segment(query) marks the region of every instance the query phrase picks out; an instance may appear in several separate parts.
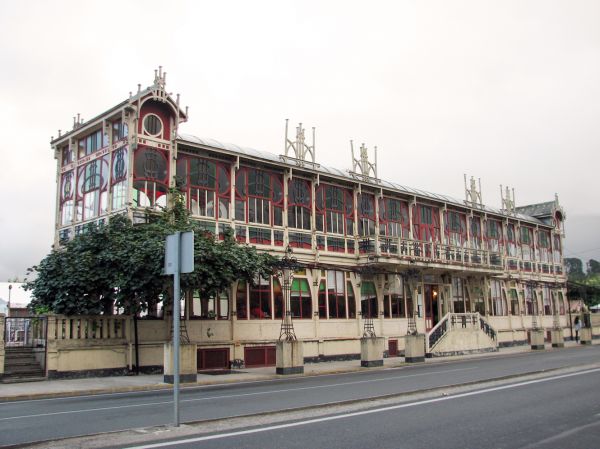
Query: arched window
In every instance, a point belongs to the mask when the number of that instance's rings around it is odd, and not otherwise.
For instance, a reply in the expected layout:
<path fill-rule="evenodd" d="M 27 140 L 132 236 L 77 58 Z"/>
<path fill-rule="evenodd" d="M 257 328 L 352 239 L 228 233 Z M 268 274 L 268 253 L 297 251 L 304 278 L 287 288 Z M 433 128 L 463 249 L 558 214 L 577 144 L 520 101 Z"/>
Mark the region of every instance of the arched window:
<path fill-rule="evenodd" d="M 558 293 L 557 291 L 558 302 L 560 316 L 565 314 L 565 303 L 563 295 L 563 293 L 559 291 Z"/>
<path fill-rule="evenodd" d="M 340 271 L 328 270 L 326 280 L 325 279 L 320 282 L 318 299 L 319 317 L 323 319 L 326 318 L 335 319 L 352 318 L 356 318 L 356 309 L 354 293 L 351 283 L 345 280 L 345 273 Z"/>
<path fill-rule="evenodd" d="M 374 197 L 372 194 L 362 193 L 357 196 L 358 228 L 358 236 L 375 236 L 375 204 Z"/>
<path fill-rule="evenodd" d="M 361 281 L 361 312 L 362 318 L 378 318 L 378 304 L 376 291 L 374 283 L 370 281 Z"/>
<path fill-rule="evenodd" d="M 74 203 L 75 181 L 74 171 L 70 171 L 63 174 L 61 178 L 60 208 L 61 220 L 61 225 L 67 225 L 73 222 Z"/>
<path fill-rule="evenodd" d="M 470 238 L 471 248 L 476 249 L 482 249 L 482 232 L 481 221 L 480 217 L 475 216 L 475 217 L 470 218 Z"/>
<path fill-rule="evenodd" d="M 552 315 L 553 311 L 551 300 L 550 292 L 550 288 L 546 285 L 544 285 L 541 290 L 542 292 L 543 306 L 544 314 L 547 315 Z"/>
<path fill-rule="evenodd" d="M 388 237 L 394 237 L 409 238 L 409 225 L 408 205 L 406 202 L 386 197 L 379 200 L 379 231 L 380 235 Z"/>
<path fill-rule="evenodd" d="M 301 278 L 295 278 L 292 283 L 290 295 L 290 303 L 292 315 L 293 318 L 312 319 L 312 300 L 309 285 L 307 279 Z"/>
<path fill-rule="evenodd" d="M 534 294 L 533 287 L 529 285 L 526 285 L 524 289 L 525 307 L 525 311 L 527 315 L 533 315 L 537 308 L 534 307 Z"/>
<path fill-rule="evenodd" d="M 316 208 L 317 212 L 316 219 L 316 227 L 318 231 L 332 234 L 353 235 L 354 209 L 352 191 L 331 185 L 321 184 L 316 193 Z"/>
<path fill-rule="evenodd" d="M 445 215 L 445 225 L 446 243 L 451 246 L 462 247 L 466 245 L 467 237 L 466 214 L 448 210 Z"/>
<path fill-rule="evenodd" d="M 486 225 L 486 238 L 488 245 L 489 250 L 495 252 L 499 252 L 500 248 L 503 243 L 502 232 L 502 225 L 500 221 L 491 219 L 488 219 Z"/>
<path fill-rule="evenodd" d="M 466 309 L 465 302 L 465 294 L 464 283 L 463 279 L 456 277 L 452 278 L 453 312 L 456 313 L 465 313 Z"/>
<path fill-rule="evenodd" d="M 250 285 L 243 281 L 239 281 L 236 293 L 236 313 L 238 319 L 272 319 L 273 315 L 273 302 L 275 305 L 275 318 L 281 318 L 283 307 L 281 287 L 277 279 L 273 277 L 265 278 L 260 277 L 255 280 L 254 285 Z"/>
<path fill-rule="evenodd" d="M 236 175 L 236 201 L 235 208 L 236 212 L 235 219 L 244 222 L 278 226 L 282 226 L 283 202 L 283 188 L 282 175 L 262 170 L 251 168 L 241 168 Z"/>
<path fill-rule="evenodd" d="M 127 197 L 128 160 L 128 150 L 127 145 L 116 150 L 112 154 L 112 174 L 111 178 L 112 188 L 112 209 L 115 210 L 120 209 L 126 206 Z"/>
<path fill-rule="evenodd" d="M 192 301 L 190 309 L 190 319 L 214 319 L 225 320 L 229 318 L 229 296 L 227 291 L 221 292 L 215 296 L 205 297 L 201 297 L 199 290 L 193 290 Z"/>
<path fill-rule="evenodd" d="M 403 280 L 400 276 L 396 275 L 389 280 L 388 287 L 384 293 L 384 317 L 389 318 L 406 318 L 406 308 L 403 291 Z"/>
<path fill-rule="evenodd" d="M 271 284 L 270 279 L 259 277 L 254 285 L 249 285 L 249 310 L 251 319 L 268 319 L 272 317 L 271 298 Z"/>
<path fill-rule="evenodd" d="M 491 280 L 491 300 L 493 308 L 492 314 L 496 316 L 502 316 L 507 315 L 506 300 L 501 287 L 501 282 L 498 280 Z"/>
<path fill-rule="evenodd" d="M 543 262 L 552 262 L 551 256 L 550 239 L 550 231 L 546 230 L 539 230 L 538 233 L 539 260 Z"/>
<path fill-rule="evenodd" d="M 177 181 L 181 190 L 185 193 L 187 206 L 193 215 L 218 219 L 228 219 L 230 202 L 230 174 L 229 167 L 221 163 L 206 159 L 188 156 L 178 158 L 177 165 Z"/>
<path fill-rule="evenodd" d="M 309 182 L 303 179 L 295 178 L 288 182 L 288 226 L 291 228 L 311 230 L 311 187 Z"/>
<path fill-rule="evenodd" d="M 109 156 L 107 155 L 78 168 L 77 209 L 77 220 L 80 221 L 91 219 L 107 212 L 107 198 L 108 178 Z"/>
<path fill-rule="evenodd" d="M 237 286 L 236 293 L 236 314 L 238 319 L 248 319 L 247 290 L 247 285 L 245 281 L 239 281 Z"/>
<path fill-rule="evenodd" d="M 553 239 L 553 246 L 554 262 L 556 263 L 560 263 L 561 261 L 561 239 L 559 234 L 554 234 Z"/>
<path fill-rule="evenodd" d="M 514 223 L 509 223 L 507 227 L 507 252 L 509 257 L 517 257 L 517 247 L 515 227 Z"/>
<path fill-rule="evenodd" d="M 525 226 L 521 226 L 520 231 L 520 240 L 521 252 L 523 260 L 529 261 L 533 260 L 534 248 L 533 229 L 529 227 Z"/>
<path fill-rule="evenodd" d="M 145 147 L 137 149 L 134 155 L 134 182 L 133 186 L 134 190 L 133 201 L 134 206 L 153 208 L 158 206 L 162 207 L 166 207 L 166 197 L 168 189 L 168 179 L 169 174 L 167 158 L 166 154 L 162 151 Z"/>
<path fill-rule="evenodd" d="M 509 291 L 510 296 L 511 300 L 511 314 L 515 316 L 520 314 L 520 309 L 517 290 L 513 288 L 512 287 Z"/>
<path fill-rule="evenodd" d="M 418 204 L 413 209 L 413 237 L 417 240 L 423 241 L 440 242 L 440 236 L 439 209 L 436 207 Z"/>
<path fill-rule="evenodd" d="M 345 272 L 330 270 L 327 273 L 327 286 L 328 308 L 328 318 L 347 318 L 346 309 L 347 311 L 345 292 Z"/>

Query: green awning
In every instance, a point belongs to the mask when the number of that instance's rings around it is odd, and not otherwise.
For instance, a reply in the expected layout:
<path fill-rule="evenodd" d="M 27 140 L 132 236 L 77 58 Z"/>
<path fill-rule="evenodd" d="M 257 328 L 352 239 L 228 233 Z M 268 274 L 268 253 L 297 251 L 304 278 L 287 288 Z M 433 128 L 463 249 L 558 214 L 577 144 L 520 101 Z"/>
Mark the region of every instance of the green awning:
<path fill-rule="evenodd" d="M 375 283 L 368 281 L 370 282 L 362 282 L 361 285 L 361 295 L 365 295 L 372 296 L 376 295 L 376 290 L 374 284 Z"/>

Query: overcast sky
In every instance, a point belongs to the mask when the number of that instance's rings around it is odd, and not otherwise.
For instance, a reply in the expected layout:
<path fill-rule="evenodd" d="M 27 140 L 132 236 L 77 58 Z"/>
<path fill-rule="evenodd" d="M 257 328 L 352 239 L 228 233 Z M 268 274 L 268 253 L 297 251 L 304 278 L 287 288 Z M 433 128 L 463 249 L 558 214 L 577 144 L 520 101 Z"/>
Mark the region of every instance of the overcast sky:
<path fill-rule="evenodd" d="M 0 280 L 22 275 L 49 251 L 54 231 L 56 165 L 49 144 L 50 137 L 71 128 L 74 114 L 89 119 L 128 97 L 129 92 L 152 84 L 153 70 L 161 64 L 167 72 L 167 88 L 190 106 L 190 119 L 181 131 L 279 154 L 283 152 L 284 119 L 317 127 L 316 162 L 342 169 L 351 168 L 349 140 L 378 147 L 379 177 L 412 187 L 463 198 L 463 173 L 481 178 L 484 204 L 500 207 L 499 184 L 515 187 L 517 206 L 552 200 L 557 192 L 567 215 L 567 255 L 600 259 L 600 190 L 597 177 L 600 160 L 600 1 L 391 1 L 387 2 L 191 1 L 0 1 L 0 120 L 3 137 L 0 144 L 0 187 L 3 209 L 0 219 Z"/>

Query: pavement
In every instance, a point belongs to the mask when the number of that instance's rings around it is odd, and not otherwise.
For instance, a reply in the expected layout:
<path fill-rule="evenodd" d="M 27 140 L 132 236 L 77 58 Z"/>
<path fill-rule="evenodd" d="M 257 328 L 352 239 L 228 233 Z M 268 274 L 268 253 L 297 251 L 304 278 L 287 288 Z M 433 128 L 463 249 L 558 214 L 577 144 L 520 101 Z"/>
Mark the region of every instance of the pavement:
<path fill-rule="evenodd" d="M 0 402 L 75 396 L 81 396 L 108 393 L 143 391 L 167 389 L 172 389 L 172 385 L 164 383 L 162 374 L 148 375 L 140 375 L 101 377 L 74 379 L 46 380 L 42 381 L 6 384 L 0 384 Z M 181 388 L 203 385 L 213 385 L 267 380 L 284 377 L 275 373 L 275 367 L 263 367 L 259 368 L 246 368 L 232 371 L 225 374 L 214 374 L 198 373 L 197 382 L 193 383 L 182 383 Z M 360 366 L 360 360 L 305 363 L 304 374 L 284 376 L 286 377 L 323 375 L 368 370 L 382 369 L 383 368 L 364 368 Z M 508 348 L 501 348 L 496 352 L 482 353 L 426 359 L 425 364 L 433 364 L 452 360 L 483 357 L 495 357 L 510 354 L 531 352 L 530 346 L 517 346 Z M 405 365 L 404 357 L 385 358 L 383 369 Z M 564 347 L 573 347 L 578 345 L 573 341 L 567 341 Z M 547 344 L 546 351 L 552 351 L 551 345 Z"/>

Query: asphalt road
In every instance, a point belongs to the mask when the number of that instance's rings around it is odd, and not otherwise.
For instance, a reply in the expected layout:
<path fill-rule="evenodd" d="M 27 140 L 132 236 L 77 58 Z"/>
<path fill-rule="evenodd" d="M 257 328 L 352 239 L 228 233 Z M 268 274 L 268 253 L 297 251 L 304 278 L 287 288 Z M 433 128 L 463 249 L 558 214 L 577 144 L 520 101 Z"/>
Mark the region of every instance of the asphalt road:
<path fill-rule="evenodd" d="M 308 448 L 353 449 L 375 448 L 382 449 L 429 449 L 433 448 L 456 449 L 594 449 L 600 446 L 600 368 L 592 370 L 515 383 L 439 398 L 406 403 L 362 411 L 246 429 L 237 429 L 233 432 L 186 438 L 177 442 L 130 446 L 129 449 L 215 449 L 219 448 L 270 449 L 303 449 Z"/>
<path fill-rule="evenodd" d="M 600 345 L 548 351 L 459 360 L 450 362 L 416 365 L 390 369 L 311 377 L 285 378 L 280 380 L 184 389 L 181 394 L 181 422 L 197 421 L 268 412 L 397 394 L 444 386 L 460 384 L 553 369 L 600 362 Z M 4 445 L 24 443 L 111 431 L 168 424 L 173 420 L 172 393 L 159 391 L 98 395 L 93 396 L 0 403 L 0 443 Z"/>

